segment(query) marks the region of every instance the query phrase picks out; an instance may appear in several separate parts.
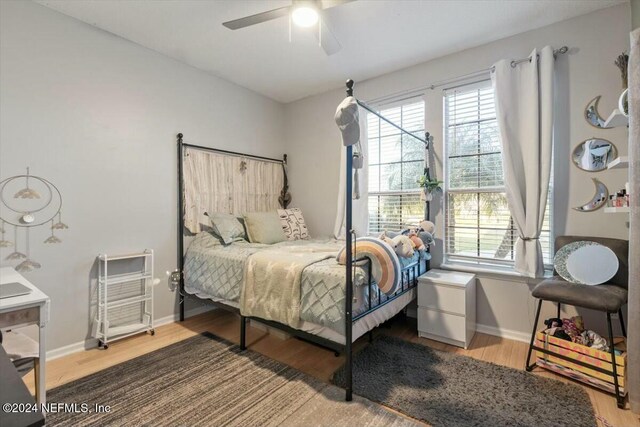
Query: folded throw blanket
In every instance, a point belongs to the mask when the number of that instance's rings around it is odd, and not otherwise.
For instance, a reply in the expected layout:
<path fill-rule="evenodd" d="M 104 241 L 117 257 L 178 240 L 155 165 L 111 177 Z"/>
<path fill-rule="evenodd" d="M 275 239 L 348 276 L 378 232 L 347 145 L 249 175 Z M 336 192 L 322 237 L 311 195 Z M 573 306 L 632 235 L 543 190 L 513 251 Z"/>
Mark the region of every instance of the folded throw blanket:
<path fill-rule="evenodd" d="M 335 257 L 336 251 L 329 248 L 325 245 L 306 245 L 302 248 L 294 246 L 277 246 L 260 251 L 250 256 L 245 264 L 244 281 L 240 298 L 240 311 L 243 316 L 254 317 L 271 320 L 288 325 L 297 329 L 300 321 L 301 283 L 302 272 L 307 266 L 326 259 Z"/>

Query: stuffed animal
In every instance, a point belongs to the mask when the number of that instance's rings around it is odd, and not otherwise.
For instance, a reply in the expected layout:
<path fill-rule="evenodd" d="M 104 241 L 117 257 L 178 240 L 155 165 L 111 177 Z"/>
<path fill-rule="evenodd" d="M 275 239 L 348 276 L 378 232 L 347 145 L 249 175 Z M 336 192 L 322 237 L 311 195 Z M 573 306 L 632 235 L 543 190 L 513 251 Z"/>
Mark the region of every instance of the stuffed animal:
<path fill-rule="evenodd" d="M 562 319 L 558 318 L 550 318 L 544 321 L 544 323 L 547 328 L 560 327 L 564 326 L 563 325 L 563 323 Z"/>
<path fill-rule="evenodd" d="M 413 243 L 410 238 L 404 235 L 399 235 L 391 239 L 394 243 L 394 248 L 399 257 L 410 258 L 414 256 L 414 252 Z"/>
<path fill-rule="evenodd" d="M 435 240 L 432 234 L 428 232 L 424 231 L 421 231 L 417 233 L 418 237 L 422 240 L 425 245 L 425 249 L 428 246 L 435 245 Z"/>
<path fill-rule="evenodd" d="M 404 235 L 400 234 L 392 238 L 387 237 L 387 232 L 382 232 L 379 238 L 389 244 L 394 250 L 399 257 L 408 258 L 414 257 L 414 252 L 413 244 L 410 238 Z"/>
<path fill-rule="evenodd" d="M 426 249 L 425 245 L 421 238 L 415 233 L 410 233 L 408 236 L 411 240 L 415 249 L 421 251 Z"/>
<path fill-rule="evenodd" d="M 426 220 L 420 222 L 419 227 L 421 229 L 431 234 L 432 236 L 435 235 L 435 225 L 433 222 Z"/>
<path fill-rule="evenodd" d="M 383 231 L 378 238 L 393 247 L 394 245 L 393 241 L 391 239 L 387 234 L 389 232 Z"/>
<path fill-rule="evenodd" d="M 409 231 L 409 229 L 405 229 L 405 230 L 396 231 L 392 231 L 384 230 L 383 234 L 388 238 L 391 239 L 397 236 L 402 235 L 407 235 Z"/>

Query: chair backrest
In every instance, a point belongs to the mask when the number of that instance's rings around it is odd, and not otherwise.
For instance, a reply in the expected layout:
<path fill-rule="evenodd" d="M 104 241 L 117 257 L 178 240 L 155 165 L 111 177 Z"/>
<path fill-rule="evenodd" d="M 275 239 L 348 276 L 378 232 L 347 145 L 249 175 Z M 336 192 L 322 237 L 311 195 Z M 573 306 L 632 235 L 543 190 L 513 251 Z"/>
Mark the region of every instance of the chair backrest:
<path fill-rule="evenodd" d="M 583 236 L 558 236 L 555 240 L 555 253 L 562 247 L 570 243 L 578 241 L 592 241 L 608 247 L 615 253 L 619 261 L 619 268 L 616 274 L 608 283 L 614 284 L 628 289 L 628 280 L 629 260 L 628 256 L 629 252 L 629 241 L 621 239 L 597 237 Z M 554 269 L 554 274 L 557 274 Z"/>

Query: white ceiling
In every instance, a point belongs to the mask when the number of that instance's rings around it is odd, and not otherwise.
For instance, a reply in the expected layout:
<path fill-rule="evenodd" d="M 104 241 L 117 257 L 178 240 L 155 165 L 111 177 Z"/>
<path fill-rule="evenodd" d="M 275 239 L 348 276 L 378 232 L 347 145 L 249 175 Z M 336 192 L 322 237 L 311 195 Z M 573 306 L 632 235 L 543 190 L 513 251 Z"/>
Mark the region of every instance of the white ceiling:
<path fill-rule="evenodd" d="M 343 46 L 341 51 L 331 56 L 326 56 L 309 30 L 295 29 L 291 44 L 288 35 L 288 19 L 282 18 L 248 28 L 232 31 L 222 26 L 222 22 L 290 4 L 290 0 L 138 0 L 132 1 L 106 0 L 36 0 L 41 4 L 151 49 L 282 102 L 288 102 L 341 86 L 347 77 L 360 81 L 452 53 L 627 1 L 623 0 L 509 0 L 409 1 L 359 0 L 326 10 L 325 19 Z"/>

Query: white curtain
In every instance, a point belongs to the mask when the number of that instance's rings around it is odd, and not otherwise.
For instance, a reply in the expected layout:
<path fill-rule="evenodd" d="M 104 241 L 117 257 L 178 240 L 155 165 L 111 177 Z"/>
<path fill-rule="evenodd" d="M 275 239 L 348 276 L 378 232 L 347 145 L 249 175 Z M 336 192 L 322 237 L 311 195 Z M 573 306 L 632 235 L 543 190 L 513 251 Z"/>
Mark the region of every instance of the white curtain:
<path fill-rule="evenodd" d="M 360 128 L 360 141 L 364 158 L 364 163 L 362 169 L 358 170 L 358 176 L 360 198 L 353 201 L 353 209 L 352 222 L 353 228 L 357 236 L 366 236 L 368 233 L 368 224 L 369 220 L 368 209 L 368 149 L 366 127 L 366 112 L 359 108 Z M 337 204 L 337 211 L 334 229 L 334 237 L 337 239 L 345 239 L 345 229 L 346 189 L 346 149 L 337 138 L 336 143 L 341 152 L 340 161 L 339 184 Z M 357 145 L 354 145 L 354 153 L 356 150 Z M 354 193 L 355 191 L 355 181 L 354 183 Z"/>
<path fill-rule="evenodd" d="M 280 206 L 278 199 L 284 184 L 284 175 L 281 163 L 266 161 L 189 148 L 184 149 L 184 194 L 185 214 L 184 223 L 186 228 L 193 233 L 201 232 L 201 224 L 209 225 L 209 221 L 204 212 L 217 212 L 233 214 L 243 214 L 249 212 L 276 211 Z"/>
<path fill-rule="evenodd" d="M 501 60 L 495 64 L 491 76 L 495 94 L 496 110 L 503 156 L 503 166 L 507 200 L 518 236 L 515 246 L 515 267 L 516 271 L 529 277 L 540 277 L 544 274 L 543 257 L 539 237 L 543 222 L 549 185 L 552 155 L 553 110 L 553 72 L 554 62 L 553 49 L 547 45 L 539 53 L 536 49 L 531 53 L 530 60 L 515 64 L 510 60 Z"/>

